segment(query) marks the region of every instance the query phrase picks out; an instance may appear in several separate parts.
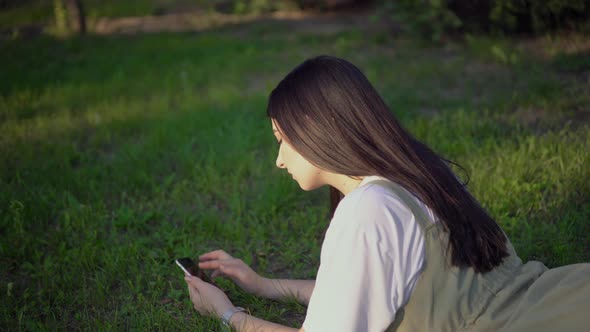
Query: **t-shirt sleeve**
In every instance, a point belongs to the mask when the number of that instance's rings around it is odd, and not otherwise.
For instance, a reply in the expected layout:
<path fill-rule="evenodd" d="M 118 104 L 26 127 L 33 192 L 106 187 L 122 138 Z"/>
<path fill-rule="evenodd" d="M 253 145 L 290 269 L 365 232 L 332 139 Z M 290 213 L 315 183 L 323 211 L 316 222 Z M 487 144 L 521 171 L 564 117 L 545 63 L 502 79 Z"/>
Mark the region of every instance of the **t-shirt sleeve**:
<path fill-rule="evenodd" d="M 340 206 L 330 225 L 322 246 L 321 260 L 313 293 L 311 297 L 303 327 L 306 332 L 335 331 L 383 331 L 393 322 L 397 309 L 407 301 L 418 277 L 424 261 L 424 240 L 418 225 L 409 209 L 394 197 L 385 196 L 376 188 L 368 188 L 342 202 L 346 206 Z"/>

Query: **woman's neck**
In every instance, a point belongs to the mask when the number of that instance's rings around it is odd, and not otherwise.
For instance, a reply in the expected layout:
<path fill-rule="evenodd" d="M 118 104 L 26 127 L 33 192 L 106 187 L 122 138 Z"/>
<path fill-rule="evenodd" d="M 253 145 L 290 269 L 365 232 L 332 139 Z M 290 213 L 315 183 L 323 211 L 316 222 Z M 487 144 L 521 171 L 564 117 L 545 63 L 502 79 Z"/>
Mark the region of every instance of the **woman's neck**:
<path fill-rule="evenodd" d="M 358 187 L 362 181 L 364 177 L 361 176 L 357 177 L 351 177 L 346 175 L 340 174 L 330 174 L 332 175 L 330 179 L 328 184 L 340 191 L 344 195 L 346 195 Z"/>

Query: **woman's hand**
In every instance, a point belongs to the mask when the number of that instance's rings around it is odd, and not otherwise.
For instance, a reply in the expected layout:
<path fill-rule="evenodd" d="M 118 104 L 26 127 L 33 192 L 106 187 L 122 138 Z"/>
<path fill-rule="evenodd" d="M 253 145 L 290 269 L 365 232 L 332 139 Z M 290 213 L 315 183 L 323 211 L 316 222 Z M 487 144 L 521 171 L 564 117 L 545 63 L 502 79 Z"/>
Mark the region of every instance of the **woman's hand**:
<path fill-rule="evenodd" d="M 185 280 L 188 285 L 189 295 L 194 307 L 200 314 L 209 316 L 220 317 L 228 310 L 234 307 L 231 302 L 222 290 L 213 285 L 203 281 L 200 278 L 186 275 Z"/>
<path fill-rule="evenodd" d="M 264 284 L 267 279 L 261 277 L 246 264 L 242 260 L 234 258 L 223 250 L 217 250 L 201 255 L 199 258 L 199 268 L 213 270 L 212 277 L 221 276 L 227 277 L 229 278 L 246 292 L 256 295 L 261 295 Z"/>

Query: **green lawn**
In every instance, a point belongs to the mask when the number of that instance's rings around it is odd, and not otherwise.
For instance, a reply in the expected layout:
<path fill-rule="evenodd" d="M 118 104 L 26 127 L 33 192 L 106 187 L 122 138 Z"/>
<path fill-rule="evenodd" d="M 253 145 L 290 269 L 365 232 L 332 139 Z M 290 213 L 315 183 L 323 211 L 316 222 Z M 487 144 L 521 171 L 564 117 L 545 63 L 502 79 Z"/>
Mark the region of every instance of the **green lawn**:
<path fill-rule="evenodd" d="M 264 276 L 310 278 L 316 274 L 323 232 L 328 225 L 326 191 L 307 193 L 274 166 L 277 149 L 265 111 L 267 94 L 289 70 L 306 58 L 320 53 L 346 57 L 364 70 L 405 126 L 441 154 L 462 164 L 470 173 L 472 192 L 501 224 L 524 259 L 540 259 L 552 267 L 590 260 L 590 90 L 587 83 L 590 69 L 587 53 L 547 52 L 563 41 L 558 38 L 540 40 L 532 52 L 514 41 L 476 38 L 443 46 L 421 44 L 381 34 L 354 32 L 320 35 L 287 33 L 286 28 L 266 23 L 238 33 L 231 29 L 202 33 L 111 36 L 63 40 L 47 38 L 2 41 L 0 56 L 0 207 L 0 324 L 6 330 L 187 330 L 204 331 L 218 328 L 217 322 L 199 317 L 191 307 L 181 271 L 172 263 L 174 258 L 222 248 L 245 260 Z M 298 327 L 306 309 L 294 303 L 280 303 L 254 298 L 221 281 L 236 305 L 248 307 L 254 315 Z"/>

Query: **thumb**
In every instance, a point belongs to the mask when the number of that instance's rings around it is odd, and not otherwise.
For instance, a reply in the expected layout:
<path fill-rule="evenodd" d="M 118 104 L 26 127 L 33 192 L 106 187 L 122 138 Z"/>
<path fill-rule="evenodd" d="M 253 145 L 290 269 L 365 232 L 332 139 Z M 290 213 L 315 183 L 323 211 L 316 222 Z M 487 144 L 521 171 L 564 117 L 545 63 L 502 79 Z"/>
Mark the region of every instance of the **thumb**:
<path fill-rule="evenodd" d="M 200 278 L 193 276 L 188 276 L 188 275 L 184 278 L 187 283 L 197 289 L 205 282 L 200 279 Z"/>

